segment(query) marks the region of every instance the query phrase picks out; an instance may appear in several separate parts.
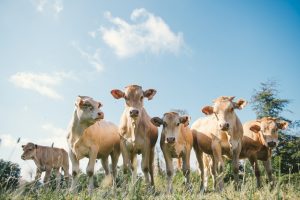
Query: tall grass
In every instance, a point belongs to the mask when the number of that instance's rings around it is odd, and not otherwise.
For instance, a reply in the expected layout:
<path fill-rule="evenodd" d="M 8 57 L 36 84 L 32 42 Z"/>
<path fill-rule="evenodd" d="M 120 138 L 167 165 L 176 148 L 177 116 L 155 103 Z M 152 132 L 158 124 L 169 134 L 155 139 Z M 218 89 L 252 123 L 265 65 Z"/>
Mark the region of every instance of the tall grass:
<path fill-rule="evenodd" d="M 166 187 L 167 183 L 165 174 L 155 176 L 156 187 L 154 192 L 147 187 L 142 177 L 138 177 L 134 184 L 124 175 L 120 172 L 117 178 L 117 187 L 113 188 L 113 187 L 104 188 L 100 185 L 104 177 L 102 173 L 97 173 L 95 177 L 96 186 L 98 186 L 90 196 L 87 191 L 86 175 L 82 174 L 79 176 L 80 184 L 80 189 L 78 194 L 71 194 L 65 186 L 61 190 L 56 191 L 49 187 L 43 187 L 41 184 L 33 182 L 24 184 L 14 191 L 1 191 L 0 195 L 0 199 L 23 199 L 27 200 L 35 199 L 48 200 L 56 199 L 60 200 L 87 199 L 103 199 L 107 200 L 112 199 L 131 199 L 135 200 L 154 199 L 182 199 L 186 200 L 195 199 L 211 199 L 215 200 L 232 199 L 261 199 L 265 200 L 284 199 L 289 199 L 293 200 L 300 199 L 300 190 L 299 177 L 294 180 L 290 177 L 290 181 L 286 180 L 279 173 L 277 177 L 278 179 L 274 190 L 267 184 L 263 184 L 263 187 L 259 189 L 256 188 L 256 178 L 252 175 L 246 175 L 244 184 L 242 184 L 240 191 L 235 191 L 233 182 L 231 181 L 225 184 L 224 190 L 221 192 L 215 192 L 210 190 L 204 194 L 199 194 L 200 178 L 197 172 L 191 172 L 191 187 L 188 191 L 184 186 L 184 175 L 180 172 L 176 173 L 173 180 L 174 192 L 172 195 L 166 195 Z M 209 188 L 212 188 L 212 182 L 209 180 Z"/>

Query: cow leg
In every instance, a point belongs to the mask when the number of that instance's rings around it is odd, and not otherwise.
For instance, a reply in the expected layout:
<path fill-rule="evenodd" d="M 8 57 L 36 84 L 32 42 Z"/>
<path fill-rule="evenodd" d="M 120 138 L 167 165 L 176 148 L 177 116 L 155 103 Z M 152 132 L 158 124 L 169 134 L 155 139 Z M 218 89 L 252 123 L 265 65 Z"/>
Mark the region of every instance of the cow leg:
<path fill-rule="evenodd" d="M 273 188 L 274 184 L 274 180 L 272 174 L 272 169 L 271 160 L 269 157 L 267 161 L 263 161 L 263 164 L 267 173 L 269 183 L 270 183 Z"/>
<path fill-rule="evenodd" d="M 67 187 L 69 186 L 69 164 L 68 163 L 64 164 L 64 166 L 62 168 L 64 172 L 64 177 Z M 68 162 L 67 160 L 66 162 Z"/>
<path fill-rule="evenodd" d="M 149 165 L 149 170 L 151 181 L 151 186 L 155 187 L 154 186 L 154 165 L 153 167 L 155 154 L 154 146 L 151 150 L 150 154 Z"/>
<path fill-rule="evenodd" d="M 61 175 L 59 171 L 59 168 L 55 168 L 57 169 L 53 169 L 55 173 L 56 179 L 56 189 L 59 190 L 60 189 L 60 185 Z"/>
<path fill-rule="evenodd" d="M 255 173 L 256 178 L 257 182 L 257 186 L 258 188 L 261 187 L 260 175 L 260 171 L 258 166 L 258 162 L 256 157 L 253 157 L 249 158 L 249 160 L 253 169 L 253 170 Z"/>
<path fill-rule="evenodd" d="M 77 187 L 78 183 L 77 185 L 78 180 L 77 176 L 79 172 L 79 159 L 78 161 L 75 155 L 72 151 L 69 151 L 69 155 L 72 165 L 72 178 L 71 189 L 69 189 L 73 192 L 76 192 L 77 191 Z"/>
<path fill-rule="evenodd" d="M 113 183 L 114 188 L 116 185 L 117 169 L 117 165 L 120 153 L 115 151 L 115 149 L 111 155 L 112 167 L 111 171 L 112 169 Z"/>
<path fill-rule="evenodd" d="M 49 181 L 51 173 L 51 168 L 46 168 L 46 171 L 44 179 L 44 185 L 49 185 Z"/>
<path fill-rule="evenodd" d="M 222 152 L 220 144 L 217 142 L 213 142 L 212 146 L 213 156 L 213 162 L 215 163 L 214 168 L 214 169 L 217 173 L 216 174 L 215 180 L 216 182 L 216 189 L 221 191 L 223 189 L 223 185 L 224 169 L 225 166 L 224 163 L 222 156 Z"/>
<path fill-rule="evenodd" d="M 131 163 L 130 161 L 130 166 L 132 178 L 132 184 L 135 184 L 137 176 L 137 155 L 135 153 L 131 153 L 130 155 L 130 159 Z"/>
<path fill-rule="evenodd" d="M 206 163 L 204 167 L 203 183 L 204 190 L 207 191 L 208 185 L 209 171 L 208 173 L 209 169 L 209 167 Z"/>
<path fill-rule="evenodd" d="M 171 156 L 165 151 L 167 150 L 162 150 L 163 152 L 164 158 L 165 158 L 167 174 L 167 193 L 169 194 L 173 193 L 172 181 L 174 172 L 173 164 Z"/>
<path fill-rule="evenodd" d="M 41 177 L 42 171 L 38 168 L 36 168 L 36 170 L 35 181 L 39 180 Z"/>
<path fill-rule="evenodd" d="M 235 185 L 235 189 L 238 190 L 239 188 L 239 157 L 241 149 L 241 145 L 242 144 L 238 143 L 238 147 L 235 149 L 233 149 L 232 161 L 233 173 Z"/>
<path fill-rule="evenodd" d="M 195 147 L 195 152 L 198 163 L 198 168 L 199 168 L 201 175 L 200 173 L 201 178 L 200 189 L 200 193 L 204 193 L 202 192 L 206 191 L 207 188 L 204 187 L 204 175 L 205 177 L 204 171 L 203 156 L 203 152 L 198 150 L 197 148 L 197 151 Z"/>
<path fill-rule="evenodd" d="M 130 158 L 129 153 L 126 147 L 126 141 L 122 138 L 120 142 L 120 146 L 123 159 L 123 166 L 124 174 L 129 174 L 127 173 L 131 171 L 130 167 L 131 169 L 130 162 Z"/>
<path fill-rule="evenodd" d="M 182 170 L 185 177 L 185 186 L 188 188 L 190 181 L 190 150 L 187 150 L 185 154 L 185 155 L 182 156 L 183 165 L 182 166 Z"/>
<path fill-rule="evenodd" d="M 151 151 L 150 148 L 146 148 L 142 153 L 142 170 L 144 174 L 145 178 L 145 181 L 148 186 L 150 182 L 149 179 L 149 167 L 150 151 Z M 149 147 L 151 145 L 145 145 Z"/>
<path fill-rule="evenodd" d="M 109 185 L 113 184 L 112 183 L 111 175 L 109 170 L 108 157 L 104 158 L 102 158 L 101 161 L 102 166 L 105 172 L 105 177 L 102 183 L 103 186 L 106 187 Z"/>
<path fill-rule="evenodd" d="M 94 168 L 97 156 L 97 153 L 98 151 L 92 148 L 91 148 L 89 156 L 89 160 L 86 170 L 86 172 L 88 176 L 88 190 L 89 194 L 91 194 L 93 189 L 94 189 L 94 182 L 93 178 L 94 172 Z"/>

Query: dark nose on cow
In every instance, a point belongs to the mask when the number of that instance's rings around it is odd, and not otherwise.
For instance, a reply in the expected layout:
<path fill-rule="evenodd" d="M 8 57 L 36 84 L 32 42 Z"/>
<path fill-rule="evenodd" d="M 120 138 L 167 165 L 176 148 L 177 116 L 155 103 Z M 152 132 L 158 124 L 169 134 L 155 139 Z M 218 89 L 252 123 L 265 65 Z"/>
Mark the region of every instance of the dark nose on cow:
<path fill-rule="evenodd" d="M 139 111 L 137 110 L 131 110 L 130 113 L 130 117 L 138 117 Z"/>
<path fill-rule="evenodd" d="M 99 119 L 104 119 L 104 113 L 102 112 L 98 112 L 98 115 Z"/>
<path fill-rule="evenodd" d="M 175 143 L 175 137 L 168 137 L 167 139 L 167 143 Z"/>
<path fill-rule="evenodd" d="M 22 154 L 21 159 L 23 159 L 24 161 L 25 157 L 24 154 L 23 156 Z"/>
<path fill-rule="evenodd" d="M 226 131 L 229 129 L 229 123 L 225 122 L 226 123 L 220 124 L 220 126 L 221 130 Z"/>
<path fill-rule="evenodd" d="M 267 143 L 270 148 L 271 146 L 271 148 L 276 146 L 276 142 L 272 141 Z"/>

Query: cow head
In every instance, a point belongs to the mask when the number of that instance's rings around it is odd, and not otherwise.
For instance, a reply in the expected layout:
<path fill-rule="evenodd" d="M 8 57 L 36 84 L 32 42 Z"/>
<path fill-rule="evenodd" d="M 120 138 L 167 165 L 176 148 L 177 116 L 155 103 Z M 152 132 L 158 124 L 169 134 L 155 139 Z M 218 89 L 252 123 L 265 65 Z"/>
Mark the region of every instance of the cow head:
<path fill-rule="evenodd" d="M 101 103 L 94 100 L 90 97 L 84 96 L 78 96 L 75 103 L 76 114 L 80 122 L 81 123 L 86 125 L 89 126 L 93 124 L 98 120 L 100 120 L 104 118 L 104 114 L 100 109 L 100 108 L 102 105 Z"/>
<path fill-rule="evenodd" d="M 256 133 L 261 137 L 261 141 L 263 144 L 264 145 L 268 147 L 273 148 L 277 146 L 279 141 L 278 138 L 278 130 L 283 130 L 287 128 L 289 123 L 283 120 L 278 120 L 277 118 L 269 117 L 265 117 L 263 118 L 255 121 L 257 122 L 251 126 L 250 129 L 252 131 Z"/>
<path fill-rule="evenodd" d="M 23 150 L 23 154 L 21 155 L 21 159 L 25 160 L 29 160 L 34 158 L 36 155 L 36 153 L 37 145 L 32 143 L 27 143 L 26 145 L 22 145 Z"/>
<path fill-rule="evenodd" d="M 190 118 L 189 116 L 179 116 L 179 114 L 175 112 L 169 112 L 164 114 L 163 118 L 155 117 L 152 118 L 151 121 L 154 125 L 158 127 L 162 125 L 163 125 L 163 128 L 162 133 L 164 133 L 165 137 L 165 143 L 167 143 L 171 144 L 176 142 L 178 138 L 179 132 L 183 125 L 184 127 L 188 126 Z"/>
<path fill-rule="evenodd" d="M 234 110 L 236 109 L 240 109 L 244 108 L 247 104 L 247 101 L 240 99 L 236 102 L 233 101 L 234 97 L 220 96 L 222 97 L 219 97 L 213 101 L 213 106 L 207 106 L 203 107 L 202 112 L 207 115 L 211 115 L 214 114 L 216 119 L 218 123 L 218 128 L 223 131 L 228 131 L 233 124 L 234 122 L 235 124 L 236 116 Z"/>
<path fill-rule="evenodd" d="M 125 104 L 127 112 L 127 116 L 134 122 L 138 122 L 140 117 L 143 106 L 144 98 L 146 98 L 150 101 L 156 93 L 156 90 L 152 89 L 149 89 L 145 91 L 143 91 L 141 86 L 135 85 L 131 85 L 126 87 L 125 88 L 124 92 L 120 90 L 116 89 L 112 90 L 111 92 L 112 96 L 116 99 L 124 98 L 126 104 Z"/>

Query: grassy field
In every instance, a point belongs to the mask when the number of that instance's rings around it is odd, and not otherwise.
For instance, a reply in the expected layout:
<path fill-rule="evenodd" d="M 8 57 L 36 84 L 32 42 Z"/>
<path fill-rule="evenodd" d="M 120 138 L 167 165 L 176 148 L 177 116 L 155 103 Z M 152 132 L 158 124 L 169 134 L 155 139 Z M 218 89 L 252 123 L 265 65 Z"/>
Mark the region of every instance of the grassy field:
<path fill-rule="evenodd" d="M 166 194 L 166 179 L 165 175 L 159 175 L 155 176 L 156 190 L 153 192 L 148 191 L 146 186 L 142 178 L 139 178 L 135 184 L 128 184 L 124 179 L 124 177 L 121 173 L 118 177 L 116 189 L 110 188 L 105 188 L 101 187 L 101 182 L 103 179 L 103 173 L 98 173 L 95 178 L 95 183 L 96 187 L 91 197 L 86 190 L 86 175 L 82 174 L 80 176 L 80 183 L 79 193 L 75 194 L 70 193 L 66 188 L 56 191 L 46 187 L 37 186 L 33 183 L 27 183 L 19 187 L 17 190 L 9 192 L 10 191 L 1 192 L 0 199 L 36 199 L 43 200 L 58 199 L 62 200 L 67 199 L 107 199 L 144 199 L 183 199 L 187 200 L 192 199 L 211 199 L 215 200 L 222 199 L 261 199 L 265 200 L 284 199 L 289 199 L 293 200 L 300 199 L 300 176 L 284 176 L 279 178 L 274 189 L 270 189 L 269 185 L 265 183 L 263 187 L 259 189 L 256 188 L 256 179 L 251 175 L 247 176 L 245 182 L 242 186 L 240 191 L 235 191 L 232 180 L 225 184 L 225 189 L 221 192 L 215 192 L 210 190 L 204 194 L 199 194 L 199 175 L 195 172 L 191 172 L 191 182 L 192 186 L 189 191 L 184 188 L 184 178 L 181 172 L 177 172 L 174 178 L 173 184 L 174 188 L 174 192 L 171 196 Z M 210 181 L 210 189 L 212 183 Z"/>

